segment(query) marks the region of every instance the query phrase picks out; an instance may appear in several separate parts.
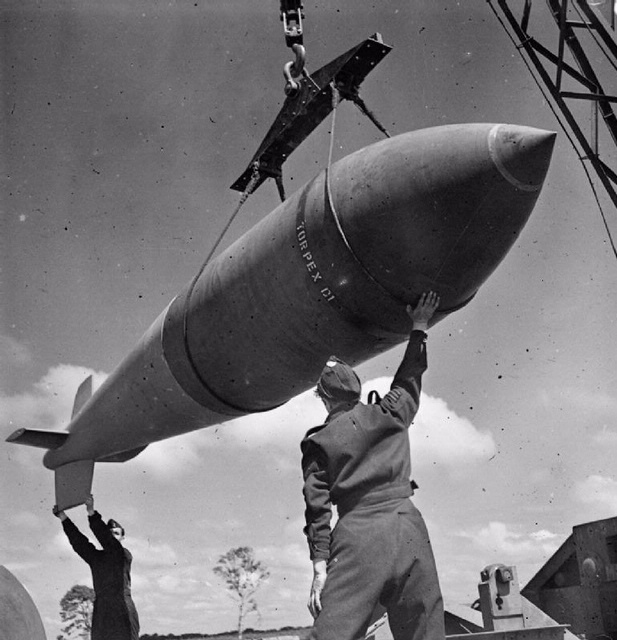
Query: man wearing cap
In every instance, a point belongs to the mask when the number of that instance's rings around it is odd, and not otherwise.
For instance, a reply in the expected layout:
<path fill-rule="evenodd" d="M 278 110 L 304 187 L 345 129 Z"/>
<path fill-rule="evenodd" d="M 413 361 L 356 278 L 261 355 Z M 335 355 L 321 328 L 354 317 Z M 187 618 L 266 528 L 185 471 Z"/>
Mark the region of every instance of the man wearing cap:
<path fill-rule="evenodd" d="M 132 555 L 122 544 L 125 534 L 124 529 L 117 521 L 110 519 L 106 525 L 99 512 L 94 509 L 94 499 L 91 494 L 85 501 L 90 527 L 103 548 L 98 550 L 69 518 L 64 511 L 54 505 L 53 514 L 59 518 L 69 542 L 78 555 L 90 566 L 95 594 L 91 626 L 91 640 L 139 640 L 139 618 L 131 594 L 131 578 L 130 574 Z"/>
<path fill-rule="evenodd" d="M 331 357 L 324 367 L 315 390 L 328 411 L 327 423 L 309 430 L 301 444 L 307 536 L 314 574 L 308 607 L 315 619 L 312 634 L 313 640 L 358 640 L 364 637 L 374 611 L 379 604 L 387 609 L 390 628 L 395 640 L 441 640 L 445 637 L 443 604 L 433 555 L 423 517 L 409 499 L 413 492 L 410 480 L 411 470 L 408 429 L 419 407 L 422 374 L 427 368 L 426 343 L 428 324 L 440 302 L 435 292 L 423 293 L 416 307 L 406 307 L 413 325 L 405 355 L 394 377 L 389 393 L 374 405 L 360 403 L 361 383 L 353 369 L 337 358 Z M 330 527 L 331 505 L 337 505 L 339 519 L 334 529 Z"/>

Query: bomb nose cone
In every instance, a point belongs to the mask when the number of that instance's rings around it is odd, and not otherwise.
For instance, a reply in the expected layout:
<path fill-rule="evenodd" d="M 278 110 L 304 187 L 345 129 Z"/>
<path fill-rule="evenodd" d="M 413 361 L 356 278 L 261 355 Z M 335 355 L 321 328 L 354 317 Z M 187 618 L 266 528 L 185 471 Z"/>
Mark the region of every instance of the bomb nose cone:
<path fill-rule="evenodd" d="M 362 267 L 393 299 L 414 301 L 424 291 L 438 291 L 441 298 L 440 311 L 449 313 L 466 304 L 503 259 L 521 233 L 539 195 L 549 166 L 556 133 L 529 127 L 499 123 L 464 123 L 409 132 L 363 150 L 349 157 L 349 163 L 334 165 L 332 173 L 333 206 L 339 216 L 344 234 Z M 375 318 L 375 324 L 402 329 L 407 314 L 400 314 L 384 300 L 372 303 L 375 312 L 362 308 L 363 317 Z M 341 301 L 346 292 L 336 286 L 335 293 Z M 328 260 L 340 264 L 340 252 Z M 344 299 L 348 309 L 355 303 Z"/>
<path fill-rule="evenodd" d="M 493 127 L 489 134 L 489 150 L 491 158 L 502 176 L 514 186 L 525 191 L 538 191 L 542 186 L 549 165 L 556 136 L 556 133 L 530 127 L 514 125 L 498 124 Z"/>

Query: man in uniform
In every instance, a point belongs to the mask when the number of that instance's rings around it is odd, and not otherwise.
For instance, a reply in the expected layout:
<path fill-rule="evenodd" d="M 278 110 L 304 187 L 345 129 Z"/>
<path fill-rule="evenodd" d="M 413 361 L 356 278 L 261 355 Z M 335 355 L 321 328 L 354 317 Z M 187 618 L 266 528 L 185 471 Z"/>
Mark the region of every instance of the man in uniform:
<path fill-rule="evenodd" d="M 394 377 L 389 393 L 377 403 L 366 405 L 360 402 L 361 384 L 353 369 L 333 356 L 326 364 L 315 389 L 328 411 L 327 423 L 309 430 L 301 444 L 306 510 L 306 534 L 314 569 L 314 574 L 308 607 L 315 619 L 312 634 L 313 640 L 358 640 L 363 638 L 378 603 L 386 608 L 390 627 L 395 640 L 441 640 L 445 637 L 443 604 L 432 550 L 423 518 L 409 498 L 413 492 L 410 480 L 411 467 L 408 429 L 418 409 L 421 389 L 421 377 L 427 366 L 426 344 L 428 324 L 439 304 L 439 298 L 435 292 L 423 293 L 416 307 L 406 307 L 413 325 L 405 355 Z M 330 526 L 332 504 L 337 506 L 339 519 L 333 531 Z"/>
<path fill-rule="evenodd" d="M 122 544 L 125 534 L 124 529 L 117 521 L 110 519 L 106 525 L 99 512 L 94 509 L 94 499 L 91 494 L 85 502 L 90 527 L 103 548 L 98 550 L 69 518 L 65 512 L 54 506 L 53 512 L 59 519 L 71 545 L 78 555 L 90 566 L 95 594 L 91 628 L 91 640 L 139 640 L 139 619 L 131 594 L 131 578 L 130 574 L 132 555 Z"/>

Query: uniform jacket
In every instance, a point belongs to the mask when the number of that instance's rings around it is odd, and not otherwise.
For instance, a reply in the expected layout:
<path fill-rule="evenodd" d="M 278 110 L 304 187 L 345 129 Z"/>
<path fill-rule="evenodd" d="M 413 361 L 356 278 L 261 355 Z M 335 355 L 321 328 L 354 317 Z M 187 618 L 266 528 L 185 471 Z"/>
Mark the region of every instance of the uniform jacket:
<path fill-rule="evenodd" d="M 408 497 L 412 493 L 410 483 L 411 468 L 408 429 L 418 409 L 421 389 L 421 377 L 427 366 L 426 349 L 426 334 L 422 331 L 412 331 L 404 357 L 394 377 L 389 393 L 377 404 L 350 404 L 329 414 L 325 424 L 309 430 L 301 443 L 306 525 L 305 530 L 312 559 L 329 559 L 331 504 L 337 505 L 340 516 L 361 504 Z"/>
<path fill-rule="evenodd" d="M 102 550 L 97 549 L 69 518 L 63 520 L 62 525 L 71 545 L 78 555 L 90 566 L 95 594 L 91 640 L 139 640 L 139 625 L 137 613 L 131 595 L 131 584 L 130 571 L 132 559 L 131 553 L 113 536 L 110 529 L 103 521 L 99 513 L 95 511 L 93 515 L 88 517 L 91 529 L 102 546 Z"/>

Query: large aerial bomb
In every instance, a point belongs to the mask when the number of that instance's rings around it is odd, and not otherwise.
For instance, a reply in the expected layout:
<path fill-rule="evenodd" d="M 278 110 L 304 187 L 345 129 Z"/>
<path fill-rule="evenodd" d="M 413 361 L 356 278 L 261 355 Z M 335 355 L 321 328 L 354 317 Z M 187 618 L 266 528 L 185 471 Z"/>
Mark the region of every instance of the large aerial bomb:
<path fill-rule="evenodd" d="M 527 127 L 503 124 L 459 124 L 412 131 L 368 146 L 338 161 L 299 190 L 201 270 L 160 315 L 138 343 L 91 398 L 86 384 L 78 394 L 74 414 L 65 434 L 19 429 L 8 440 L 48 448 L 43 464 L 55 470 L 58 505 L 78 504 L 89 492 L 94 462 L 129 460 L 150 443 L 220 423 L 239 416 L 273 409 L 314 385 L 326 359 L 333 353 L 355 366 L 408 339 L 411 322 L 404 308 L 427 290 L 437 291 L 442 300 L 433 324 L 467 304 L 516 242 L 538 198 L 550 161 L 555 133 Z"/>

